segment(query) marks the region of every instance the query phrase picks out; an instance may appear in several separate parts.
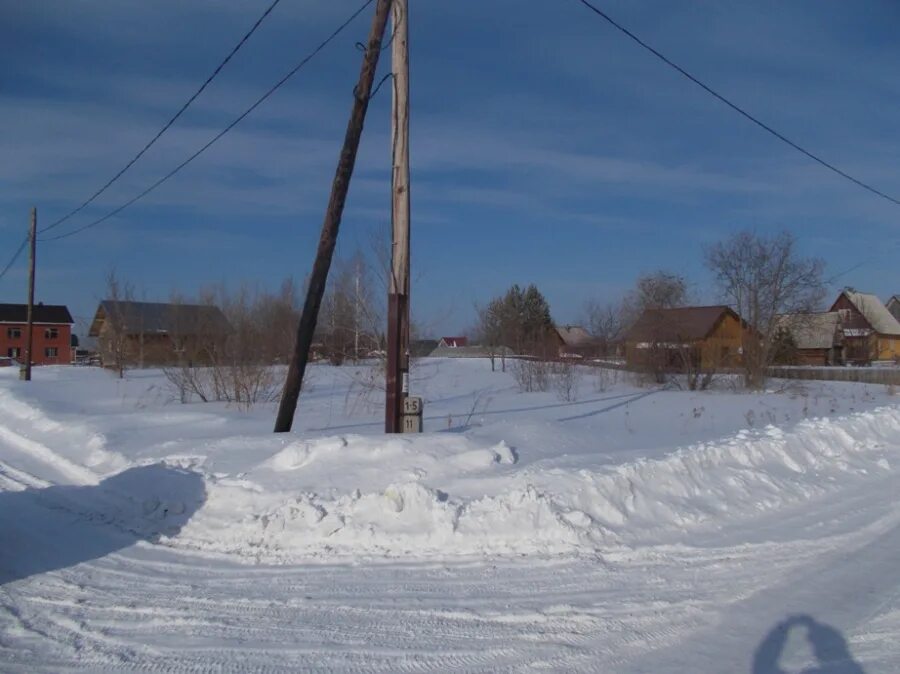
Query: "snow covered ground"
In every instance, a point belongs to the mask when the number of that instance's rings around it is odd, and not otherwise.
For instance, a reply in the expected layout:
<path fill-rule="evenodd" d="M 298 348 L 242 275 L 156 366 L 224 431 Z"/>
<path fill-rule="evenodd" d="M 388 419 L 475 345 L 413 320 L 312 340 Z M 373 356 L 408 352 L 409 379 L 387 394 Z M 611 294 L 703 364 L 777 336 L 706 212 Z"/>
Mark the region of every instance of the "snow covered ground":
<path fill-rule="evenodd" d="M 273 405 L 260 405 L 247 413 L 221 404 L 179 404 L 159 371 L 130 371 L 124 381 L 92 368 L 41 368 L 27 385 L 10 369 L 0 370 L 0 671 L 412 671 L 789 672 L 898 672 L 900 660 L 900 401 L 882 387 L 826 382 L 773 382 L 771 391 L 755 395 L 734 391 L 726 384 L 704 393 L 633 386 L 621 372 L 585 372 L 575 402 L 564 402 L 554 393 L 520 393 L 511 375 L 490 371 L 488 361 L 425 359 L 414 367 L 412 390 L 425 398 L 425 435 L 385 437 L 381 432 L 381 392 L 368 387 L 370 368 L 314 366 L 292 435 L 272 435 Z"/>

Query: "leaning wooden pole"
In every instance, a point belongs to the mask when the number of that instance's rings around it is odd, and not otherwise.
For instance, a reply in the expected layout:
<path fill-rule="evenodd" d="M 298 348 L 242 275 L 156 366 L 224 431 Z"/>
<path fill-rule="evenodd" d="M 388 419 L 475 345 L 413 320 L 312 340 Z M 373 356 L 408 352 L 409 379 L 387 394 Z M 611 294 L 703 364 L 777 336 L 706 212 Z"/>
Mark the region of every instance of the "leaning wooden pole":
<path fill-rule="evenodd" d="M 301 317 L 298 326 L 295 346 L 284 387 L 274 429 L 275 432 L 289 432 L 292 426 L 319 312 L 334 251 L 344 206 L 350 183 L 369 102 L 387 20 L 390 12 L 391 0 L 378 0 L 371 28 L 358 82 L 354 90 L 354 101 L 335 175 Z"/>
<path fill-rule="evenodd" d="M 36 208 L 31 208 L 29 251 L 29 270 L 26 339 L 24 366 L 20 376 L 26 381 L 30 381 L 32 377 L 34 304 L 36 252 L 37 217 Z"/>
<path fill-rule="evenodd" d="M 392 253 L 390 283 L 388 299 L 388 322 L 385 422 L 385 433 L 400 433 L 404 397 L 409 395 L 409 322 L 410 260 L 409 84 L 407 0 L 394 0 L 393 9 L 392 63 L 393 67 L 392 130 Z"/>

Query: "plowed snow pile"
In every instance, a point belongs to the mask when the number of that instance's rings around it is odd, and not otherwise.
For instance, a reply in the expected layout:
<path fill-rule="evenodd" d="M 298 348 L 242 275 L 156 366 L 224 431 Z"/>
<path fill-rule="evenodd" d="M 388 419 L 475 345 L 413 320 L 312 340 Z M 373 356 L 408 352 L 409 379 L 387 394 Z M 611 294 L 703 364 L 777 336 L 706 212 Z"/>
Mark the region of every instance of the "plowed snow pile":
<path fill-rule="evenodd" d="M 515 453 L 504 442 L 487 448 L 466 438 L 447 434 L 385 439 L 351 435 L 292 442 L 240 478 L 207 476 L 207 502 L 181 532 L 176 544 L 272 561 L 291 561 L 314 555 L 461 555 L 495 553 L 551 553 L 589 551 L 605 544 L 634 543 L 644 538 L 665 536 L 666 530 L 717 523 L 785 505 L 827 491 L 831 483 L 890 469 L 900 436 L 900 409 L 885 407 L 835 420 L 803 421 L 788 433 L 772 427 L 755 432 L 742 432 L 718 442 L 691 445 L 662 458 L 630 462 L 600 470 L 573 470 L 550 466 L 517 467 Z M 272 485 L 291 483 L 292 488 L 272 490 Z"/>

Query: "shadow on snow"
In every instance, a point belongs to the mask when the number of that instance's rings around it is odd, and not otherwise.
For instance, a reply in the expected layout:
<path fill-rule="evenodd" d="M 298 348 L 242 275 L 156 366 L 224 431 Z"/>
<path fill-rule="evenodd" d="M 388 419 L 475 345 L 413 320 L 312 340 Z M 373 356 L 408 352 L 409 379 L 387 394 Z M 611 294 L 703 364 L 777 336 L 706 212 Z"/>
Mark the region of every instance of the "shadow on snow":
<path fill-rule="evenodd" d="M 836 629 L 823 623 L 818 622 L 808 615 L 796 615 L 778 623 L 766 636 L 757 648 L 753 659 L 752 674 L 785 674 L 795 670 L 782 668 L 780 661 L 791 633 L 797 629 L 804 630 L 806 639 L 816 661 L 815 665 L 802 669 L 802 674 L 865 674 L 863 668 L 853 659 L 843 635 Z"/>
<path fill-rule="evenodd" d="M 100 558 L 144 540 L 154 542 L 164 535 L 171 536 L 178 533 L 205 501 L 206 493 L 203 479 L 198 473 L 162 464 L 155 464 L 127 469 L 92 486 L 61 485 L 15 492 L 0 492 L 0 585 Z"/>

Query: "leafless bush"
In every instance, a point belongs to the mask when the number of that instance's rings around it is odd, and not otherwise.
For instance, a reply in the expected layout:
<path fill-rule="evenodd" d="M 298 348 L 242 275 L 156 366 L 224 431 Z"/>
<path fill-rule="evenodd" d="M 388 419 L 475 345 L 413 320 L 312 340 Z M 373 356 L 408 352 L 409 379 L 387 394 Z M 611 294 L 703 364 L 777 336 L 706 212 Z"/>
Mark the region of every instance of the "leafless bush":
<path fill-rule="evenodd" d="M 582 373 L 580 368 L 574 363 L 570 361 L 560 361 L 553 364 L 552 369 L 552 380 L 558 397 L 562 400 L 568 402 L 575 402 L 578 398 L 580 385 L 582 378 Z"/>
<path fill-rule="evenodd" d="M 383 404 L 385 390 L 386 370 L 386 360 L 382 358 L 371 359 L 368 364 L 352 370 L 350 375 L 351 383 L 345 396 L 345 413 L 351 416 L 362 410 L 363 413 L 368 413 L 373 411 Z"/>
<path fill-rule="evenodd" d="M 246 410 L 257 404 L 278 400 L 280 383 L 272 366 L 287 359 L 289 345 L 286 329 L 295 314 L 292 283 L 285 283 L 279 295 L 254 292 L 244 287 L 231 294 L 223 286 L 205 291 L 200 304 L 220 307 L 229 325 L 201 323 L 216 314 L 192 311 L 192 321 L 179 321 L 186 313 L 180 312 L 181 300 L 175 297 L 171 303 L 175 328 L 172 338 L 177 356 L 175 364 L 164 369 L 165 376 L 180 401 L 184 403 L 197 399 L 203 402 L 226 402 Z"/>
<path fill-rule="evenodd" d="M 619 370 L 604 368 L 594 368 L 592 381 L 594 391 L 598 393 L 604 393 L 618 382 Z"/>
<path fill-rule="evenodd" d="M 544 392 L 548 390 L 550 385 L 550 363 L 541 360 L 533 359 L 522 359 L 515 362 L 512 368 L 513 376 L 521 392 Z"/>

